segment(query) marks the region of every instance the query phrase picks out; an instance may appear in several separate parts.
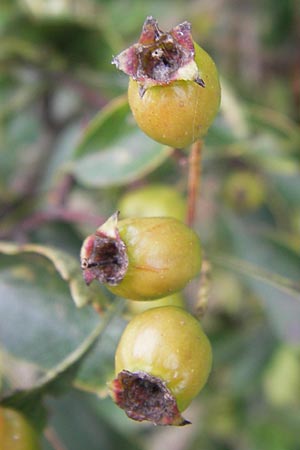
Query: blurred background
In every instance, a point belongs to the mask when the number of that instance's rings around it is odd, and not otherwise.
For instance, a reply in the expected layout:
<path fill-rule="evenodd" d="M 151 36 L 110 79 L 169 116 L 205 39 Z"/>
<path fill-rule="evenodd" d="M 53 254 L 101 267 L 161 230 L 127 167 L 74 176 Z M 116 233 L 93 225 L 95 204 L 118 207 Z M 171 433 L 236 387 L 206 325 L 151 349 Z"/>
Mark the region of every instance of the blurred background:
<path fill-rule="evenodd" d="M 127 317 L 116 316 L 92 357 L 63 395 L 46 398 L 47 425 L 42 448 L 58 450 L 134 449 L 139 450 L 300 450 L 300 129 L 300 5 L 298 0 L 239 1 L 235 0 L 182 0 L 141 2 L 137 0 L 2 0 L 0 8 L 0 240 L 0 379 L 0 388 L 5 395 L 16 388 L 32 386 L 37 371 L 44 373 L 57 367 L 69 352 L 81 344 L 97 319 L 88 305 L 78 310 L 72 302 L 66 281 L 56 275 L 58 255 L 46 262 L 40 258 L 44 251 L 35 249 L 36 255 L 23 255 L 21 245 L 32 243 L 42 246 L 52 246 L 77 259 L 83 238 L 116 209 L 124 193 L 154 183 L 165 183 L 186 198 L 187 153 L 168 149 L 152 142 L 136 129 L 124 98 L 129 80 L 111 64 L 112 57 L 137 40 L 146 16 L 153 15 L 165 31 L 183 21 L 191 21 L 194 39 L 211 54 L 219 70 L 222 88 L 222 108 L 204 142 L 201 189 L 195 226 L 201 237 L 209 268 L 200 291 L 196 282 L 184 291 L 184 299 L 193 313 L 208 307 L 201 322 L 213 345 L 214 365 L 208 384 L 184 415 L 193 423 L 180 429 L 155 427 L 130 421 L 105 395 L 105 380 L 112 374 L 114 348 Z M 31 416 L 33 401 L 29 394 L 29 404 L 19 408 Z M 113 300 L 101 291 L 103 309 Z M 16 246 L 8 249 L 3 242 L 13 241 Z"/>

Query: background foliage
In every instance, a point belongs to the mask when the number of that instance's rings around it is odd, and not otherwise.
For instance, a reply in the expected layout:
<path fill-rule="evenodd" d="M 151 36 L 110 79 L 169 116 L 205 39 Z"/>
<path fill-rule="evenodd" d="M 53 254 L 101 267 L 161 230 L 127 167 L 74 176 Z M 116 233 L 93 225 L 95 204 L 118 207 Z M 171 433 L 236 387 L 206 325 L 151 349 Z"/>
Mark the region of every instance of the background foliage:
<path fill-rule="evenodd" d="M 121 449 L 153 450 L 173 445 L 173 449 L 299 450 L 300 400 L 300 113 L 299 4 L 297 0 L 237 1 L 233 0 L 155 1 L 150 2 L 90 0 L 2 0 L 0 12 L 0 379 L 2 403 L 21 409 L 39 430 L 46 426 L 43 441 L 44 449 Z M 212 54 L 220 71 L 223 96 L 221 110 L 205 141 L 201 195 L 195 227 L 199 233 L 212 268 L 208 310 L 202 323 L 213 344 L 214 364 L 208 386 L 185 414 L 194 424 L 183 429 L 168 429 L 133 423 L 106 396 L 106 380 L 112 375 L 114 348 L 127 319 L 122 300 L 116 299 L 96 285 L 88 289 L 83 285 L 78 259 L 82 239 L 115 210 L 124 191 L 154 182 L 165 182 L 186 195 L 186 153 L 159 145 L 142 134 L 133 122 L 125 95 L 128 80 L 111 65 L 111 57 L 136 40 L 146 15 L 155 16 L 164 30 L 184 20 L 191 21 L 195 40 Z M 184 292 L 190 310 L 195 312 L 197 287 L 193 284 Z M 97 302 L 98 315 L 90 305 Z"/>

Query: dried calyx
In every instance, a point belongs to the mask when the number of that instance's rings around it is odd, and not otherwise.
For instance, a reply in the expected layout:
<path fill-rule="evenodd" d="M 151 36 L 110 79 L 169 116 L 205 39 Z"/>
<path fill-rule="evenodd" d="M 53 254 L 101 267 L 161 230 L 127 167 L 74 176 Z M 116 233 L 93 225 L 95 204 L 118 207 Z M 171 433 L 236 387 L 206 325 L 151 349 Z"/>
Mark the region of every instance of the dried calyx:
<path fill-rule="evenodd" d="M 203 87 L 205 86 L 204 82 L 201 78 L 198 67 L 195 61 L 195 52 L 194 45 L 191 33 L 191 26 L 189 22 L 184 22 L 178 25 L 168 32 L 164 32 L 159 29 L 157 21 L 152 17 L 148 17 L 144 23 L 142 32 L 138 42 L 122 52 L 113 59 L 113 63 L 121 70 L 127 74 L 139 83 L 141 96 L 145 93 L 146 89 L 152 86 L 159 85 L 166 85 L 173 81 L 183 80 L 194 81 Z"/>
<path fill-rule="evenodd" d="M 118 284 L 125 276 L 128 266 L 128 259 L 126 251 L 126 247 L 119 234 L 117 226 L 119 212 L 116 212 L 102 225 L 97 229 L 95 233 L 87 237 L 84 242 L 82 247 L 80 256 L 84 279 L 88 286 L 95 278 L 102 283 L 114 286 Z"/>
<path fill-rule="evenodd" d="M 136 421 L 149 421 L 156 425 L 169 425 L 182 426 L 190 423 L 181 416 L 177 406 L 176 400 L 164 382 L 160 379 L 142 371 L 132 372 L 123 369 L 112 382 L 110 387 L 112 397 L 117 405 L 126 412 L 127 416 Z"/>

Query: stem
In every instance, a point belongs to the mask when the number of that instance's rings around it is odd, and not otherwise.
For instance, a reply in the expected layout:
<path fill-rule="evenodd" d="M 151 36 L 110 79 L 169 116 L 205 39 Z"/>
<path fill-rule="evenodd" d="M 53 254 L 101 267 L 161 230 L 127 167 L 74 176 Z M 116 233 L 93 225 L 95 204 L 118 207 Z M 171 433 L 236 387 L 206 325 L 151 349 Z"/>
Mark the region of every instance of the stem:
<path fill-rule="evenodd" d="M 89 224 L 92 226 L 98 226 L 105 220 L 104 217 L 82 211 L 77 211 L 67 210 L 63 208 L 55 208 L 45 211 L 41 211 L 37 212 L 26 218 L 19 224 L 16 227 L 13 231 L 12 235 L 23 235 L 40 227 L 51 222 L 59 221 L 63 222 L 72 223 L 76 223 Z M 5 239 L 9 237 L 4 234 L 0 233 L 0 239 Z"/>
<path fill-rule="evenodd" d="M 192 226 L 195 220 L 197 211 L 197 199 L 199 195 L 200 191 L 201 173 L 202 163 L 202 151 L 203 141 L 198 140 L 192 145 L 188 163 L 189 163 L 188 176 L 188 206 L 186 222 L 187 222 L 188 226 Z"/>
<path fill-rule="evenodd" d="M 54 428 L 52 427 L 47 427 L 44 432 L 44 435 L 47 440 L 53 448 L 55 450 L 67 450 L 67 449 L 60 440 Z"/>
<path fill-rule="evenodd" d="M 72 175 L 68 174 L 65 174 L 58 185 L 52 193 L 50 193 L 50 197 L 52 205 L 56 207 L 64 207 L 66 204 L 67 200 L 75 181 Z"/>

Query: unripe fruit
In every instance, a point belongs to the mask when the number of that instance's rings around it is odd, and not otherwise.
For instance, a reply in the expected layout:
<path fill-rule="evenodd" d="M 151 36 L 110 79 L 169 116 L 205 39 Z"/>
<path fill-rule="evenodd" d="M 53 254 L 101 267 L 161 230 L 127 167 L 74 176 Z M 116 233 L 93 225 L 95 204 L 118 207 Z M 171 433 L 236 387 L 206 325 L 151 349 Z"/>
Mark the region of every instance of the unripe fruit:
<path fill-rule="evenodd" d="M 181 293 L 175 293 L 173 294 L 156 300 L 148 301 L 136 301 L 128 300 L 127 304 L 127 308 L 130 313 L 134 315 L 156 307 L 167 306 L 175 306 L 183 308 L 185 307 L 185 303 L 183 297 Z"/>
<path fill-rule="evenodd" d="M 220 101 L 220 86 L 217 69 L 211 57 L 199 46 L 193 40 L 191 34 L 191 25 L 187 22 L 180 24 L 167 33 L 159 30 L 157 21 L 148 16 L 144 24 L 142 33 L 138 42 L 113 59 L 116 66 L 130 76 L 128 92 L 129 104 L 136 121 L 140 128 L 149 136 L 160 143 L 179 148 L 186 147 L 205 135 L 219 109 Z"/>
<path fill-rule="evenodd" d="M 214 62 L 206 52 L 194 42 L 195 52 L 195 60 L 202 78 L 206 87 L 199 86 L 195 81 L 174 81 L 166 86 L 154 86 L 146 90 L 142 98 L 139 94 L 139 87 L 138 82 L 132 79 L 129 80 L 128 97 L 130 106 L 135 119 L 140 128 L 151 138 L 163 144 L 177 148 L 182 148 L 186 147 L 205 135 L 214 118 L 218 111 L 220 103 L 220 89 L 217 71 Z"/>
<path fill-rule="evenodd" d="M 233 174 L 228 177 L 223 188 L 223 194 L 226 202 L 234 209 L 239 212 L 249 212 L 254 211 L 261 207 L 266 197 L 266 189 L 262 178 L 257 174 L 249 172 L 244 170 Z"/>
<path fill-rule="evenodd" d="M 183 289 L 189 281 L 199 273 L 201 266 L 201 246 L 199 238 L 195 232 L 180 221 L 170 217 L 138 218 L 131 218 L 119 221 L 117 212 L 107 222 L 97 229 L 96 233 L 86 238 L 81 249 L 81 265 L 85 281 L 88 285 L 96 278 L 115 294 L 133 300 L 145 300 L 161 298 Z"/>
<path fill-rule="evenodd" d="M 120 201 L 118 207 L 124 217 L 173 217 L 179 220 L 184 221 L 186 214 L 186 203 L 183 197 L 174 188 L 167 185 L 158 184 L 154 184 L 148 186 L 136 189 L 125 194 Z"/>
<path fill-rule="evenodd" d="M 281 344 L 274 353 L 268 366 L 263 378 L 263 386 L 265 395 L 268 401 L 273 405 L 277 407 L 289 408 L 295 406 L 299 408 L 300 392 L 300 348 L 290 346 Z"/>
<path fill-rule="evenodd" d="M 40 450 L 41 448 L 39 442 L 37 433 L 23 415 L 17 411 L 9 408 L 0 407 L 0 450 Z"/>
<path fill-rule="evenodd" d="M 181 414 L 205 385 L 211 368 L 212 358 L 211 346 L 198 321 L 184 309 L 172 306 L 166 306 L 148 310 L 134 317 L 127 326 L 119 342 L 115 357 L 115 369 L 116 379 L 111 383 L 112 396 L 116 403 L 123 408 L 128 416 L 138 421 L 147 420 L 156 424 L 167 425 L 183 425 L 188 422 L 182 418 Z"/>

